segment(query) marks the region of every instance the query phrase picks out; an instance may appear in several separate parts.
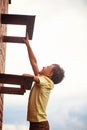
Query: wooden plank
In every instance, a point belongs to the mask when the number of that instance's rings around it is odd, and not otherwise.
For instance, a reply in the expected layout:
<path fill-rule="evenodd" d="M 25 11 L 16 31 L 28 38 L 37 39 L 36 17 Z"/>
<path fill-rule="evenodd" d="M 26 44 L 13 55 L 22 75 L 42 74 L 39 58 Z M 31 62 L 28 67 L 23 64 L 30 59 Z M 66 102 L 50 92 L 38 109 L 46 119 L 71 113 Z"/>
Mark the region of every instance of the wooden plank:
<path fill-rule="evenodd" d="M 0 93 L 5 94 L 14 94 L 23 95 L 25 91 L 25 89 L 17 88 L 5 87 L 0 87 Z"/>
<path fill-rule="evenodd" d="M 3 36 L 3 42 L 14 43 L 24 43 L 24 40 L 22 40 L 26 37 L 19 37 L 7 36 Z"/>
<path fill-rule="evenodd" d="M 11 24 L 22 25 L 26 25 L 33 26 L 34 24 L 35 19 L 35 15 L 25 15 L 11 14 L 1 14 L 1 23 L 4 24 Z"/>
<path fill-rule="evenodd" d="M 23 87 L 27 90 L 30 90 L 33 82 L 33 76 L 22 76 L 18 75 L 6 74 L 0 74 L 0 83 L 6 84 L 10 84 L 19 85 Z"/>

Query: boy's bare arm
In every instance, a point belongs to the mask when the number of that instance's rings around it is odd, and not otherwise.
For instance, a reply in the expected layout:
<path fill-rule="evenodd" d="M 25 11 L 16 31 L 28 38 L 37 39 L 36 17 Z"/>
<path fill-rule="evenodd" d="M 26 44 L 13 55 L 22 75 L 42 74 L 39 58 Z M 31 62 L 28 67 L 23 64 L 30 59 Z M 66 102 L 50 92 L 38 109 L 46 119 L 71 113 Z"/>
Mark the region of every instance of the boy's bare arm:
<path fill-rule="evenodd" d="M 29 42 L 28 39 L 29 41 L 28 34 L 27 32 L 26 37 L 24 40 L 25 43 L 27 47 L 29 59 L 34 73 L 36 75 L 38 75 L 39 71 L 36 58 L 33 52 Z"/>

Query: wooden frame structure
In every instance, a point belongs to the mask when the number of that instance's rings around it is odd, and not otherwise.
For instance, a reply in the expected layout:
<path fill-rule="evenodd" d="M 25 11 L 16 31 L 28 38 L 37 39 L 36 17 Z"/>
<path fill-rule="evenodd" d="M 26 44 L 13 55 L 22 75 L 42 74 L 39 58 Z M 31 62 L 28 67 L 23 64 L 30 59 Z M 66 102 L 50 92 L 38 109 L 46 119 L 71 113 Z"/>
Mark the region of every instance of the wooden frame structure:
<path fill-rule="evenodd" d="M 1 23 L 4 24 L 20 25 L 26 25 L 26 33 L 27 31 L 29 35 L 29 39 L 32 40 L 34 27 L 35 17 L 35 15 L 30 16 L 32 15 L 24 15 L 10 14 L 1 14 Z M 20 43 L 24 43 L 23 38 L 24 40 L 24 37 L 20 37 L 8 36 L 3 36 L 3 42 L 7 42 Z"/>
<path fill-rule="evenodd" d="M 9 94 L 19 94 L 23 95 L 26 91 L 26 90 L 30 90 L 33 82 L 33 76 L 23 76 L 19 75 L 5 74 L 0 74 L 0 85 L 1 83 L 0 88 L 0 93 Z M 20 85 L 20 88 L 10 87 L 3 87 L 2 84 Z"/>
<path fill-rule="evenodd" d="M 5 74 L 0 74 L 0 93 L 7 94 L 21 94 L 23 95 L 26 90 L 30 90 L 32 85 L 33 80 L 33 76 L 23 76 L 19 75 Z M 1 14 L 1 23 L 4 24 L 10 24 L 15 25 L 13 24 L 20 25 L 26 25 L 26 34 L 28 31 L 29 39 L 31 40 L 33 35 L 34 25 L 35 20 L 35 16 L 25 15 L 9 14 Z M 22 37 L 8 36 L 3 36 L 3 42 L 10 42 L 17 43 L 21 43 L 25 42 L 22 40 L 26 37 Z M 7 84 L 20 85 L 20 88 L 11 87 L 7 87 L 3 86 L 3 84 Z M 9 3 L 11 3 L 11 0 L 9 0 Z"/>

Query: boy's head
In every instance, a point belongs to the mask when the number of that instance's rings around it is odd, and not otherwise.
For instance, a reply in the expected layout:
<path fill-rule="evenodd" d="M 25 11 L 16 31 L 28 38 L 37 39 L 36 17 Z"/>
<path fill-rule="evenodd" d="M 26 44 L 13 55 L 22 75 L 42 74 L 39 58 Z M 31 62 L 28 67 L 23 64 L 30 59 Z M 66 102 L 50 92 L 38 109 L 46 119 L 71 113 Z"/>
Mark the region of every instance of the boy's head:
<path fill-rule="evenodd" d="M 52 74 L 51 79 L 54 83 L 55 84 L 59 83 L 63 80 L 64 76 L 64 70 L 57 64 L 53 64 L 54 66 L 52 70 L 53 76 Z"/>
<path fill-rule="evenodd" d="M 50 78 L 54 83 L 55 84 L 59 83 L 63 80 L 64 76 L 64 70 L 57 64 L 53 64 L 46 67 L 43 67 L 43 68 L 39 73 L 44 75 Z"/>

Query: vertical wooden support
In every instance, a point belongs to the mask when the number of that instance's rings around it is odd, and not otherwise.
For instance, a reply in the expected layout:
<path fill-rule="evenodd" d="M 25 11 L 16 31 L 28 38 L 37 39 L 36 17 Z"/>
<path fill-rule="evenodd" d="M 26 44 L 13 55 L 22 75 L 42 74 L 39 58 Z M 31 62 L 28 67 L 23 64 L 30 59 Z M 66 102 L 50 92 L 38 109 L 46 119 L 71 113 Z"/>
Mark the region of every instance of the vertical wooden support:
<path fill-rule="evenodd" d="M 7 34 L 7 28 L 6 24 L 1 25 L 1 14 L 8 13 L 8 6 L 9 0 L 0 0 L 0 73 L 4 73 L 5 71 L 5 64 L 6 50 L 6 44 L 3 44 L 2 37 L 2 36 Z M 4 95 L 2 94 L 0 94 L 0 130 L 2 130 L 3 116 L 3 109 L 4 99 Z"/>

